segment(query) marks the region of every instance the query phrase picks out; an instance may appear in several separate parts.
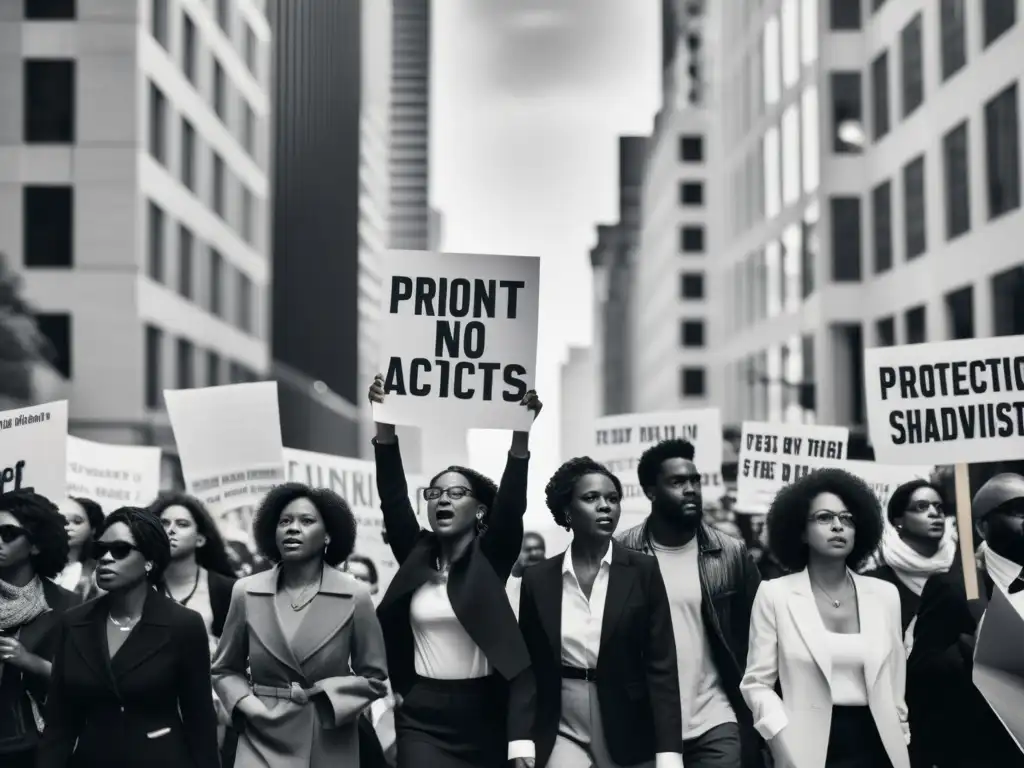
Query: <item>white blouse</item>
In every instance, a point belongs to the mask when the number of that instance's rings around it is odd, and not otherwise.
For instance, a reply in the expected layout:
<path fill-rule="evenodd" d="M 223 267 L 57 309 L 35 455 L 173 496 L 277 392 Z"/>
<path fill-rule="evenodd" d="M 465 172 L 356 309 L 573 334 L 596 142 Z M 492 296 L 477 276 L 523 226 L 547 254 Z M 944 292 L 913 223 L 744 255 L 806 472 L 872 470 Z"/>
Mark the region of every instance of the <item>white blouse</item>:
<path fill-rule="evenodd" d="M 456 616 L 447 593 L 447 584 L 428 582 L 418 589 L 411 600 L 410 619 L 414 643 L 414 661 L 416 674 L 425 678 L 444 680 L 454 680 L 486 677 L 492 671 L 485 655 L 468 634 Z"/>
<path fill-rule="evenodd" d="M 830 685 L 832 692 L 833 704 L 837 706 L 866 706 L 868 702 L 868 695 L 865 672 L 866 642 L 862 634 L 847 634 L 827 632 L 828 645 L 832 661 Z"/>

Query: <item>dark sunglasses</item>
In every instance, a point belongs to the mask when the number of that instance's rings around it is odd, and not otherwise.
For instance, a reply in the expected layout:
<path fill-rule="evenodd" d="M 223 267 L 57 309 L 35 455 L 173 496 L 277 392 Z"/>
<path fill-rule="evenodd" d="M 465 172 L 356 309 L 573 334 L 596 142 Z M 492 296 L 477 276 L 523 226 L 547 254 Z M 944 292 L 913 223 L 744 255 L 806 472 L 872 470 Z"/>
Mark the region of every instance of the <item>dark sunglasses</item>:
<path fill-rule="evenodd" d="M 462 486 L 455 486 L 447 488 L 430 487 L 423 489 L 423 495 L 426 500 L 437 500 L 443 495 L 447 494 L 450 500 L 457 500 L 472 494 L 472 490 Z"/>
<path fill-rule="evenodd" d="M 108 553 L 117 561 L 123 560 L 129 556 L 133 551 L 138 551 L 137 547 L 129 543 L 120 541 L 110 542 L 104 542 L 98 541 L 93 543 L 93 551 L 97 560 L 101 559 Z"/>
<path fill-rule="evenodd" d="M 10 544 L 16 541 L 20 538 L 27 535 L 27 531 L 23 528 L 15 525 L 6 524 L 4 525 L 0 525 L 0 541 Z"/>

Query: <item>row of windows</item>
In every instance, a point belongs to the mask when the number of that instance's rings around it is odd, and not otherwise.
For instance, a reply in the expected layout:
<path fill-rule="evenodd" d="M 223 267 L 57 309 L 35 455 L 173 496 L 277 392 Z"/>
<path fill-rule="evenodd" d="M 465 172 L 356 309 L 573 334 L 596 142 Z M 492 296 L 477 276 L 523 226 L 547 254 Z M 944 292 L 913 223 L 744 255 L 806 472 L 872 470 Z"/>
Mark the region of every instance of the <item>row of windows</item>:
<path fill-rule="evenodd" d="M 986 47 L 1006 33 L 1016 22 L 1016 0 L 970 0 L 970 4 L 962 0 L 940 0 L 944 26 L 947 19 L 962 26 L 965 13 L 965 5 L 972 5 L 976 3 L 981 6 L 984 44 Z M 840 32 L 851 31 L 859 31 L 862 27 L 860 0 L 829 0 L 829 23 L 831 30 Z M 877 12 L 884 4 L 886 0 L 872 0 L 872 12 Z"/>
<path fill-rule="evenodd" d="M 193 85 L 197 84 L 201 40 L 197 25 L 188 13 L 182 9 L 181 15 L 181 63 L 183 71 Z M 173 39 L 171 16 L 171 0 L 150 0 L 150 34 L 170 54 L 173 49 Z M 242 45 L 242 56 L 246 65 L 253 77 L 259 80 L 258 62 L 260 42 L 249 24 L 239 16 L 238 21 L 241 27 Z M 233 0 L 216 0 L 216 20 L 222 32 L 230 42 L 234 42 L 233 20 L 235 20 L 232 10 L 234 4 Z M 214 68 L 219 68 L 220 64 L 214 55 Z"/>
<path fill-rule="evenodd" d="M 245 383 L 259 380 L 258 374 L 238 362 L 225 359 L 215 350 L 202 350 L 188 338 L 174 339 L 162 329 L 148 324 L 145 329 L 145 406 L 150 409 L 163 409 L 163 389 L 168 388 L 186 389 L 201 386 L 215 386 L 223 384 Z M 170 376 L 170 371 L 165 370 L 165 346 L 173 341 L 175 366 L 173 381 Z M 204 360 L 205 376 L 201 376 L 197 368 L 197 363 L 200 358 Z"/>
<path fill-rule="evenodd" d="M 238 329 L 250 334 L 255 333 L 255 289 L 252 280 L 244 273 L 231 267 L 216 248 L 206 247 L 184 224 L 179 223 L 176 229 L 177 251 L 177 274 L 173 287 L 169 266 L 170 234 L 174 225 L 169 216 L 155 203 L 150 201 L 147 208 L 147 274 L 155 281 L 173 288 L 184 298 L 194 301 L 199 299 L 197 287 L 198 263 L 204 251 L 208 256 L 206 309 L 215 316 L 226 320 L 225 295 L 229 282 L 234 282 L 235 290 L 234 312 L 230 320 Z"/>

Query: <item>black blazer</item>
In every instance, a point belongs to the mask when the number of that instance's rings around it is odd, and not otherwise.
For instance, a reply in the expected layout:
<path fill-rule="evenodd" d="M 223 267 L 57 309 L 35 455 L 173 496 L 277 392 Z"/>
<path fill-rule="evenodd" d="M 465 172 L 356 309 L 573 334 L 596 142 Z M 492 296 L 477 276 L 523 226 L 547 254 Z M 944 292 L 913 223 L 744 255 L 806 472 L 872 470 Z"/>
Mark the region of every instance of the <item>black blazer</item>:
<path fill-rule="evenodd" d="M 596 672 L 603 729 L 610 755 L 618 765 L 629 766 L 654 760 L 656 753 L 683 753 L 681 702 L 675 642 L 667 593 L 656 558 L 611 543 L 613 548 Z M 520 607 L 520 624 L 528 647 L 537 680 L 535 734 L 538 767 L 547 765 L 557 736 L 561 710 L 561 617 L 563 586 L 563 555 L 557 555 L 524 571 Z"/>
<path fill-rule="evenodd" d="M 900 598 L 902 631 L 905 633 L 911 622 L 917 614 L 920 604 L 921 598 L 910 589 L 896 574 L 892 567 L 887 564 L 867 572 L 863 575 L 883 580 L 892 584 L 896 587 Z"/>
<path fill-rule="evenodd" d="M 237 579 L 212 571 L 207 571 L 208 590 L 212 615 L 212 626 L 211 630 L 214 637 L 220 638 L 230 604 L 232 590 Z"/>
<path fill-rule="evenodd" d="M 107 595 L 68 611 L 61 623 L 44 720 L 46 724 L 37 755 L 36 768 L 133 768 L 144 765 L 150 768 L 218 768 L 217 725 L 211 689 L 209 643 L 202 617 L 155 590 L 147 597 L 142 617 L 113 659 L 109 658 L 106 641 Z"/>
<path fill-rule="evenodd" d="M 510 706 L 508 714 L 508 741 L 530 740 L 535 683 L 530 667 L 530 658 L 505 591 L 505 584 L 520 553 L 527 492 L 528 458 L 517 458 L 509 454 L 495 502 L 489 513 L 489 527 L 451 567 L 446 588 L 456 617 L 499 675 L 518 693 L 509 699 L 519 703 L 519 709 Z M 422 530 L 412 507 L 398 444 L 375 444 L 376 482 L 389 545 L 400 567 L 376 610 L 385 638 L 390 680 L 394 691 L 405 696 L 415 680 L 414 645 L 409 615 L 412 594 L 436 574 L 437 540 L 434 532 Z"/>

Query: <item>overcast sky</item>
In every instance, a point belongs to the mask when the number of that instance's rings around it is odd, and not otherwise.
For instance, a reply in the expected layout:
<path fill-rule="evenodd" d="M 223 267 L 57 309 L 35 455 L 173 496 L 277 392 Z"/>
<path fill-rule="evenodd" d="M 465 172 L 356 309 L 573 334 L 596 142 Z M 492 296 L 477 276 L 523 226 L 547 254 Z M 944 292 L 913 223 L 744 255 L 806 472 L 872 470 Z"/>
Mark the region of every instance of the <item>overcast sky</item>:
<path fill-rule="evenodd" d="M 649 0 L 433 0 L 431 199 L 444 215 L 444 249 L 451 252 L 535 255 L 543 258 L 537 389 L 546 406 L 533 431 L 529 527 L 549 526 L 552 522 L 543 503 L 543 487 L 558 464 L 559 370 L 568 345 L 589 344 L 593 327 L 589 251 L 595 241 L 595 224 L 617 218 L 617 136 L 649 133 L 658 104 L 660 45 L 658 1 Z M 503 467 L 509 433 L 477 431 L 470 436 L 472 466 L 497 478 Z"/>

